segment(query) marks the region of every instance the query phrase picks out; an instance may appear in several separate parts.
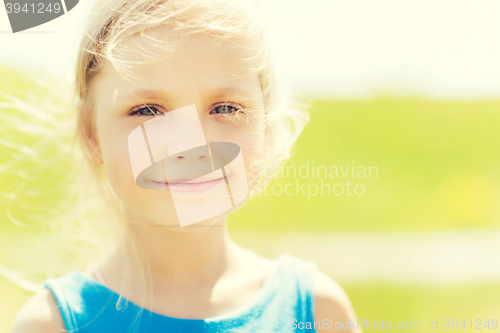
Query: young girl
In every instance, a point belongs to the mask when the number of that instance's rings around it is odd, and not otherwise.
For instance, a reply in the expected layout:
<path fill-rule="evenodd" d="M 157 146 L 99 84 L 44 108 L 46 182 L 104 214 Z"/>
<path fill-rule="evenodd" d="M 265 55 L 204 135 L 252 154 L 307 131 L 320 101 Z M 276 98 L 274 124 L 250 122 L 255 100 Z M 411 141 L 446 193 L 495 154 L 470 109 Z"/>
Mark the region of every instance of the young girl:
<path fill-rule="evenodd" d="M 290 149 L 307 120 L 306 114 L 287 103 L 279 88 L 270 59 L 268 41 L 259 11 L 246 2 L 223 0 L 98 0 L 89 18 L 77 62 L 77 85 L 79 96 L 77 137 L 108 205 L 115 207 L 117 223 L 113 225 L 115 238 L 109 239 L 109 251 L 97 258 L 92 268 L 46 280 L 41 288 L 20 311 L 13 324 L 13 332 L 262 332 L 327 331 L 334 328 L 356 333 L 354 312 L 344 291 L 313 264 L 285 253 L 272 260 L 240 247 L 231 240 L 226 227 L 226 217 L 267 184 L 269 170 L 275 171 L 289 155 Z"/>

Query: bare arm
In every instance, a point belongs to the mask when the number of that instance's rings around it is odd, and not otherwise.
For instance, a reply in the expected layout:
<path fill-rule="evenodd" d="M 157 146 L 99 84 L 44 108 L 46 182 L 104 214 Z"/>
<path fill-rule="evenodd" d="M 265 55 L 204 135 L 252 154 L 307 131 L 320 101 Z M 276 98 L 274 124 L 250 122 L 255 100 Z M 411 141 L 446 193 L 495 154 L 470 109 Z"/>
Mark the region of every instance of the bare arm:
<path fill-rule="evenodd" d="M 63 321 L 57 304 L 51 291 L 46 288 L 42 288 L 23 306 L 17 315 L 12 326 L 11 333 L 57 333 L 66 332 L 65 326 Z"/>
<path fill-rule="evenodd" d="M 315 278 L 315 317 L 314 321 L 321 323 L 320 328 L 316 328 L 316 332 L 331 332 L 333 330 L 345 333 L 361 333 L 361 329 L 356 326 L 356 316 L 354 310 L 348 297 L 342 288 L 332 279 L 323 272 L 318 271 Z"/>

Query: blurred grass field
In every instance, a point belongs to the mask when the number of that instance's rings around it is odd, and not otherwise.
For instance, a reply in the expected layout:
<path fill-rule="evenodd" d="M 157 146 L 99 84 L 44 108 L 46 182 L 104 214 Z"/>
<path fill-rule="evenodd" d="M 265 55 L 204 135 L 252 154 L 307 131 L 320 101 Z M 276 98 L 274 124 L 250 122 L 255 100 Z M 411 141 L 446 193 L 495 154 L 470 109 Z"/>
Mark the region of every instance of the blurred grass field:
<path fill-rule="evenodd" d="M 430 232 L 442 230 L 499 228 L 500 221 L 500 100 L 464 101 L 435 101 L 418 98 L 379 97 L 363 100 L 314 100 L 310 122 L 297 142 L 295 154 L 285 167 L 298 171 L 300 167 L 323 166 L 330 170 L 344 170 L 351 166 L 377 167 L 379 177 L 363 178 L 341 171 L 336 177 L 295 177 L 291 175 L 274 180 L 269 189 L 283 190 L 289 183 L 294 195 L 263 194 L 253 199 L 230 218 L 230 229 L 241 235 L 248 231 L 271 234 L 278 237 L 292 231 L 308 234 L 313 231 L 327 234 L 342 231 L 409 231 Z M 23 252 L 32 243 L 29 239 L 50 233 L 50 223 L 38 223 L 36 216 L 55 210 L 67 194 L 63 183 L 71 174 L 68 155 L 57 151 L 57 146 L 40 143 L 44 139 L 29 134 L 29 128 L 9 121 L 0 113 L 0 166 L 4 166 L 0 175 L 0 240 L 4 247 L 16 248 Z M 428 320 L 460 319 L 494 319 L 500 312 L 500 281 L 481 282 L 462 285 L 438 286 L 377 281 L 354 283 L 341 281 L 353 303 L 359 318 L 375 321 L 422 321 L 426 330 Z M 0 276 L 0 332 L 7 332 L 15 314 L 32 294 Z M 29 75 L 0 69 L 0 92 L 24 99 L 31 93 L 42 99 L 47 95 Z M 326 183 L 332 187 L 336 184 L 363 184 L 364 195 L 333 194 L 324 195 L 296 192 L 297 181 L 312 190 Z M 15 263 L 8 251 L 0 253 L 0 262 L 8 266 Z M 35 154 L 33 158 L 11 166 L 12 159 L 23 154 Z M 34 174 L 36 159 L 46 161 L 48 166 L 38 175 Z M 28 180 L 33 176 L 14 198 L 8 197 L 19 182 Z M 29 115 L 10 109 L 5 111 L 22 119 Z M 23 228 L 13 224 L 13 220 L 33 227 Z M 19 150 L 22 146 L 35 147 L 34 150 Z"/>

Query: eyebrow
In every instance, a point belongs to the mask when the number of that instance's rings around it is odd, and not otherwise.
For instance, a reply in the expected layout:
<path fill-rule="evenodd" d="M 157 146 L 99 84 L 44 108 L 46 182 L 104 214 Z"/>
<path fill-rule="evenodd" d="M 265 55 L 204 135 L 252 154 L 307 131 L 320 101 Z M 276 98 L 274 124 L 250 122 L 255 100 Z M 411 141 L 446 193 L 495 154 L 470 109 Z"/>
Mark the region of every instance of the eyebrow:
<path fill-rule="evenodd" d="M 215 88 L 209 91 L 207 95 L 211 97 L 220 97 L 227 96 L 232 94 L 249 95 L 251 94 L 250 91 L 240 86 L 229 86 L 227 87 L 221 87 Z"/>
<path fill-rule="evenodd" d="M 240 86 L 228 86 L 226 87 L 219 87 L 213 88 L 207 91 L 206 95 L 212 98 L 219 98 L 232 95 L 250 95 L 250 91 Z M 126 100 L 138 97 L 146 98 L 170 100 L 171 96 L 163 90 L 154 90 L 140 89 L 132 92 L 131 93 L 119 98 L 121 100 Z"/>
<path fill-rule="evenodd" d="M 169 99 L 169 96 L 164 91 L 160 90 L 150 90 L 140 89 L 132 92 L 122 97 L 118 98 L 118 99 L 122 100 L 126 100 L 138 97 L 148 98 L 159 99 Z"/>

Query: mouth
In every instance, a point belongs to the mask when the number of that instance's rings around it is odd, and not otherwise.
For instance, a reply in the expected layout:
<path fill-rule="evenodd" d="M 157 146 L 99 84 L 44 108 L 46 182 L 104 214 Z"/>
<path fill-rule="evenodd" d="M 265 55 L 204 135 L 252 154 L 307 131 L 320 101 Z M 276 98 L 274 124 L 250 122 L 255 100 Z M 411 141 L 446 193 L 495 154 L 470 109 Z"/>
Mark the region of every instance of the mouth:
<path fill-rule="evenodd" d="M 189 194 L 202 193 L 214 188 L 221 183 L 225 181 L 224 177 L 220 178 L 207 180 L 198 179 L 200 180 L 188 180 L 184 181 L 180 179 L 169 182 L 163 182 L 151 181 L 152 183 L 163 186 L 166 185 L 168 189 L 172 192 L 182 194 Z"/>

